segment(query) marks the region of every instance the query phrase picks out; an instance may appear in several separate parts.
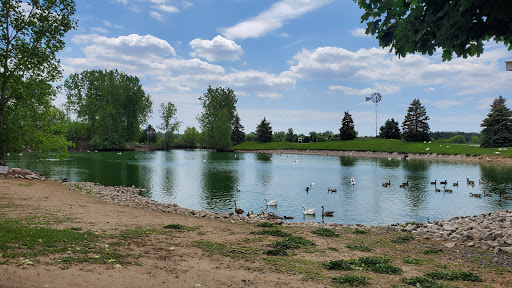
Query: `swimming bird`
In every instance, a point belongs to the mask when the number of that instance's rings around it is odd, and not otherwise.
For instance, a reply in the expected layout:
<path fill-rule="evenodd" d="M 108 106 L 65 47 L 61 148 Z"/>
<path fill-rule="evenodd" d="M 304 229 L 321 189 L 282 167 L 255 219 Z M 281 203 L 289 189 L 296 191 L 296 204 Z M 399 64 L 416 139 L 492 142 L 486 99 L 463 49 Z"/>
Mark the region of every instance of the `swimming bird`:
<path fill-rule="evenodd" d="M 405 181 L 407 182 L 403 182 L 401 186 L 404 186 L 402 187 L 400 188 L 404 188 L 406 185 L 408 188 L 409 184 L 409 181 Z"/>
<path fill-rule="evenodd" d="M 328 188 L 328 192 L 337 192 L 337 189 L 333 188 Z"/>
<path fill-rule="evenodd" d="M 430 184 L 435 185 L 437 184 L 437 180 L 434 180 L 436 181 L 430 182 Z"/>
<path fill-rule="evenodd" d="M 447 180 L 443 181 L 440 181 L 440 184 L 445 185 L 447 185 Z"/>
<path fill-rule="evenodd" d="M 309 186 L 307 186 L 305 190 L 306 190 L 307 193 L 309 190 Z"/>
<path fill-rule="evenodd" d="M 459 181 L 455 182 L 457 183 L 453 183 L 453 186 L 459 187 L 458 186 Z"/>
<path fill-rule="evenodd" d="M 283 216 L 283 217 L 285 220 L 294 219 L 294 217 L 292 216 Z"/>
<path fill-rule="evenodd" d="M 386 187 L 390 186 L 390 180 L 387 181 L 389 182 L 385 182 L 381 184 L 383 185 L 381 186 Z"/>
<path fill-rule="evenodd" d="M 477 193 L 479 194 L 471 193 L 470 191 L 470 196 L 474 197 L 481 198 L 481 194 Z"/>
<path fill-rule="evenodd" d="M 269 201 L 265 198 L 263 199 L 266 201 L 266 205 L 269 206 L 277 206 L 277 200 L 273 200 Z"/>
<path fill-rule="evenodd" d="M 243 211 L 242 209 L 237 207 L 236 201 L 234 201 L 235 207 L 235 211 L 237 215 L 240 215 L 244 213 L 244 209 Z"/>
<path fill-rule="evenodd" d="M 485 190 L 484 192 L 484 196 L 488 197 L 492 197 L 492 193 L 485 193 Z"/>
<path fill-rule="evenodd" d="M 449 189 L 444 186 L 443 185 L 444 191 L 445 192 L 451 192 L 454 190 L 450 189 Z"/>
<path fill-rule="evenodd" d="M 301 206 L 303 207 L 303 214 L 306 215 L 315 215 L 315 209 L 313 208 L 306 210 L 306 207 L 305 206 Z"/>
<path fill-rule="evenodd" d="M 333 217 L 334 211 L 324 211 L 324 206 L 322 206 L 322 216 L 331 217 Z"/>
<path fill-rule="evenodd" d="M 437 187 L 436 185 L 435 188 L 435 192 L 439 192 L 442 191 L 438 188 Z"/>
<path fill-rule="evenodd" d="M 354 185 L 356 184 L 355 179 L 354 177 L 351 177 L 351 184 Z"/>
<path fill-rule="evenodd" d="M 314 186 L 315 184 L 316 183 L 312 182 L 311 181 L 310 186 Z"/>
<path fill-rule="evenodd" d="M 203 159 L 204 162 L 206 162 L 206 159 Z"/>

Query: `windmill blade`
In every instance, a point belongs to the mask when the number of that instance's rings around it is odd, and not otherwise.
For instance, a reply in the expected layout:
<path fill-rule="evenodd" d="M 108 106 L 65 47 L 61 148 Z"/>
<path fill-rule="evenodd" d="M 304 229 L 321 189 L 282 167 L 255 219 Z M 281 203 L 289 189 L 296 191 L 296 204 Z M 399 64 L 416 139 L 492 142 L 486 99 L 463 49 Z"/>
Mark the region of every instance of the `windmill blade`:
<path fill-rule="evenodd" d="M 368 101 L 372 100 L 372 97 L 365 97 L 366 99 L 366 101 Z"/>

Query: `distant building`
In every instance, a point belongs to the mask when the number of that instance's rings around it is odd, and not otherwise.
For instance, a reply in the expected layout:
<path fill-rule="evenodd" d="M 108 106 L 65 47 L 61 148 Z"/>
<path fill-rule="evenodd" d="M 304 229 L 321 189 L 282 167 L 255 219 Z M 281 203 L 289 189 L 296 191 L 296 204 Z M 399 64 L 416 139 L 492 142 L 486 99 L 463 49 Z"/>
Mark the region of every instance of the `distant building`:
<path fill-rule="evenodd" d="M 302 143 L 303 141 L 303 137 L 298 137 L 298 143 Z"/>
<path fill-rule="evenodd" d="M 510 61 L 505 61 L 506 63 L 506 70 L 508 71 L 512 71 L 512 60 L 508 60 Z"/>

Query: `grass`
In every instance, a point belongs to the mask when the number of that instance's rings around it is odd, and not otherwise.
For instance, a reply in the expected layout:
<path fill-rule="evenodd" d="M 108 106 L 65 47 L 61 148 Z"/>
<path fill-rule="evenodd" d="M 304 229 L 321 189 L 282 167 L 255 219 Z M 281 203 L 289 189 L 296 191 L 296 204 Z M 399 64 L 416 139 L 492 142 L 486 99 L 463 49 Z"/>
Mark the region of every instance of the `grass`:
<path fill-rule="evenodd" d="M 415 238 L 411 235 L 403 235 L 405 236 L 401 236 L 390 241 L 397 244 L 400 244 L 408 242 L 414 239 Z"/>
<path fill-rule="evenodd" d="M 273 228 L 277 227 L 277 225 L 272 223 L 266 222 L 262 222 L 257 224 L 256 223 L 256 227 L 265 228 Z"/>
<path fill-rule="evenodd" d="M 483 281 L 481 277 L 479 275 L 469 271 L 431 271 L 433 272 L 428 272 L 424 275 L 429 278 L 439 280 L 458 281 L 479 282 Z"/>
<path fill-rule="evenodd" d="M 302 237 L 298 236 L 293 236 L 285 239 L 286 240 L 278 241 L 273 243 L 272 246 L 277 249 L 285 249 L 283 250 L 291 249 L 295 249 L 303 247 L 313 247 L 317 245 L 313 242 Z"/>
<path fill-rule="evenodd" d="M 400 140 L 390 139 L 366 138 L 360 138 L 355 140 L 335 141 L 309 143 L 305 144 L 299 143 L 273 142 L 268 143 L 250 142 L 246 142 L 233 146 L 232 149 L 239 150 L 271 150 L 284 149 L 307 150 L 356 151 L 390 152 L 391 153 L 396 152 L 405 154 L 412 153 L 417 153 L 422 154 L 433 153 L 451 155 L 459 154 L 471 156 L 496 155 L 498 148 L 483 148 L 466 144 L 438 143 L 408 142 Z M 512 149 L 507 150 L 500 150 L 500 156 L 505 157 L 512 157 Z M 427 152 L 426 148 L 430 148 Z"/>
<path fill-rule="evenodd" d="M 291 237 L 292 235 L 291 233 L 283 231 L 279 229 L 265 229 L 261 230 L 255 231 L 250 232 L 250 234 L 259 235 L 268 235 L 278 237 Z"/>
<path fill-rule="evenodd" d="M 180 224 L 170 224 L 163 227 L 165 229 L 181 231 L 194 231 L 199 229 L 195 227 L 191 227 Z"/>
<path fill-rule="evenodd" d="M 368 279 L 369 278 L 365 276 L 353 275 L 345 275 L 343 276 L 333 277 L 332 280 L 335 284 L 341 284 L 345 286 L 346 285 L 353 287 L 356 287 L 365 286 L 369 284 Z"/>
<path fill-rule="evenodd" d="M 331 229 L 325 228 L 318 228 L 320 229 L 313 230 L 312 233 L 318 235 L 318 236 L 327 237 L 339 237 L 340 235 Z"/>
<path fill-rule="evenodd" d="M 401 278 L 402 282 L 408 285 L 416 287 L 427 288 L 444 288 L 447 286 L 442 285 L 431 279 L 423 277 L 414 277 L 412 278 Z"/>
<path fill-rule="evenodd" d="M 373 249 L 365 245 L 361 244 L 347 244 L 346 247 L 351 250 L 359 251 L 364 252 L 369 252 Z"/>
<path fill-rule="evenodd" d="M 355 228 L 357 229 L 353 230 L 353 234 L 368 234 L 369 232 L 365 230 Z"/>
<path fill-rule="evenodd" d="M 323 265 L 325 269 L 332 270 L 341 270 L 345 271 L 366 269 L 379 274 L 399 275 L 403 273 L 403 271 L 401 268 L 394 266 L 390 264 L 391 260 L 388 258 L 380 256 L 371 256 L 367 257 L 360 257 L 359 259 L 341 260 L 336 260 L 325 262 Z"/>

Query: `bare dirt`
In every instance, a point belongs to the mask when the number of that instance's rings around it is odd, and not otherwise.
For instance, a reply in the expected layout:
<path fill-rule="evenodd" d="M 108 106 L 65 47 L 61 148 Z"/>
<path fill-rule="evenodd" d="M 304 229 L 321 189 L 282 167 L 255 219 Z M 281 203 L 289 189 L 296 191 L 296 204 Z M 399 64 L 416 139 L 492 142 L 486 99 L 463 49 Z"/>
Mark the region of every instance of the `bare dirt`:
<path fill-rule="evenodd" d="M 339 228 L 340 238 L 326 238 L 310 233 L 317 227 L 282 227 L 286 231 L 317 243 L 313 249 L 296 249 L 292 255 L 285 257 L 266 256 L 264 252 L 270 249 L 270 244 L 280 238 L 269 236 L 254 235 L 249 232 L 262 229 L 254 225 L 231 220 L 209 219 L 129 207 L 103 201 L 91 195 L 76 193 L 59 182 L 18 179 L 0 179 L 0 220 L 5 217 L 25 219 L 30 217 L 45 219 L 48 227 L 59 228 L 78 228 L 82 231 L 92 231 L 103 237 L 104 244 L 108 244 L 121 233 L 129 229 L 152 229 L 156 232 L 127 240 L 116 248 L 118 252 L 130 255 L 128 263 L 116 267 L 114 263 L 102 264 L 80 263 L 65 265 L 56 261 L 59 255 L 45 255 L 32 259 L 35 265 L 26 265 L 23 259 L 8 259 L 0 257 L 0 287 L 280 287 L 333 287 L 331 277 L 349 274 L 367 276 L 370 284 L 366 287 L 407 287 L 399 279 L 421 276 L 426 272 L 436 270 L 458 270 L 471 271 L 481 276 L 485 282 L 449 281 L 450 287 L 512 287 L 512 267 L 503 267 L 493 261 L 493 253 L 466 248 L 448 249 L 438 242 L 417 239 L 403 244 L 396 244 L 390 241 L 404 234 L 400 232 L 387 232 L 383 229 L 368 228 L 369 234 L 358 235 L 348 228 Z M 379 274 L 367 271 L 330 271 L 322 268 L 321 263 L 331 260 L 357 258 L 363 256 L 384 256 L 392 259 L 392 264 L 404 269 L 402 275 Z M 207 250 L 196 244 L 201 242 L 226 244 L 225 254 Z M 195 228 L 181 232 L 161 232 L 163 227 L 170 224 L 179 224 Z M 372 248 L 372 252 L 362 252 L 346 249 L 349 243 L 365 244 Z M 428 249 L 439 249 L 442 253 L 434 255 L 427 255 L 421 252 Z M 421 264 L 415 265 L 403 261 L 410 258 L 421 259 Z"/>

